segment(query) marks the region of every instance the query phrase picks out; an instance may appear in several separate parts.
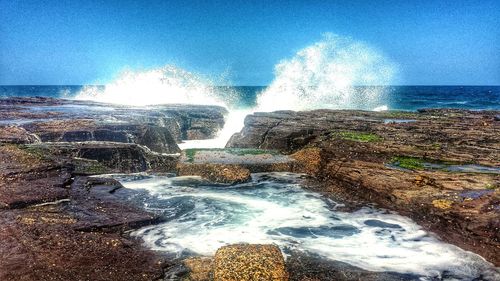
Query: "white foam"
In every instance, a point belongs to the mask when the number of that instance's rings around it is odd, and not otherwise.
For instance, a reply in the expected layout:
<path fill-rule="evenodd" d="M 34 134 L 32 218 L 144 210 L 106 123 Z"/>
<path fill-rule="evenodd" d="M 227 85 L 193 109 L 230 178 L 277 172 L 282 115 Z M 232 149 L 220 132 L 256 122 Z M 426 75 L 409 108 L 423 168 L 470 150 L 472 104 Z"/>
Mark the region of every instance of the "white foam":
<path fill-rule="evenodd" d="M 408 218 L 367 207 L 352 213 L 335 211 L 333 207 L 335 203 L 324 198 L 319 194 L 303 190 L 296 181 L 297 175 L 284 173 L 273 173 L 274 180 L 262 181 L 264 175 L 254 175 L 254 182 L 228 187 L 215 187 L 192 182 L 197 178 L 163 178 L 159 177 L 123 183 L 127 188 L 147 190 L 151 196 L 145 206 L 154 206 L 154 210 L 162 209 L 178 214 L 165 223 L 143 228 L 132 234 L 144 239 L 147 246 L 153 249 L 181 254 L 186 249 L 202 255 L 213 255 L 218 247 L 228 244 L 244 242 L 251 243 L 274 243 L 283 248 L 287 247 L 319 254 L 327 258 L 342 261 L 371 271 L 391 271 L 417 274 L 425 276 L 439 276 L 445 271 L 451 271 L 455 277 L 464 277 L 477 276 L 480 272 L 493 275 L 492 266 L 479 256 L 449 244 L 444 243 L 429 235 Z M 367 224 L 368 220 L 376 220 L 380 225 Z"/>
<path fill-rule="evenodd" d="M 205 78 L 201 75 L 193 73 L 172 65 L 167 65 L 165 67 L 143 71 L 127 71 L 121 74 L 117 79 L 103 87 L 89 86 L 84 87 L 76 97 L 76 99 L 85 100 L 91 100 L 108 103 L 120 104 L 138 106 L 162 104 L 190 104 L 213 105 L 227 106 L 219 94 L 218 90 L 210 79 Z"/>

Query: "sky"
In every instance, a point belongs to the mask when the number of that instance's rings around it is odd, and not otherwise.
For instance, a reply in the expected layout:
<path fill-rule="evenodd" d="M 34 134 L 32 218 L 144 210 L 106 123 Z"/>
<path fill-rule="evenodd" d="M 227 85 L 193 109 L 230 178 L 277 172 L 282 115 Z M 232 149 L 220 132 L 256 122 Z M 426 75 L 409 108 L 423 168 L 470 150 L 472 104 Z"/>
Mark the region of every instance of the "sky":
<path fill-rule="evenodd" d="M 395 84 L 410 85 L 500 85 L 500 0 L 468 1 L 463 0 L 447 1 L 328 1 L 324 0 L 294 1 L 235 1 L 133 1 L 125 0 L 111 1 L 23 0 L 0 0 L 0 85 L 70 85 L 107 83 L 125 69 L 147 69 L 173 64 L 193 72 L 214 76 L 224 75 L 234 85 L 268 85 L 273 79 L 274 66 L 281 60 L 292 57 L 297 51 L 321 39 L 323 33 L 329 32 L 361 41 L 378 50 L 399 66 L 399 76 Z"/>

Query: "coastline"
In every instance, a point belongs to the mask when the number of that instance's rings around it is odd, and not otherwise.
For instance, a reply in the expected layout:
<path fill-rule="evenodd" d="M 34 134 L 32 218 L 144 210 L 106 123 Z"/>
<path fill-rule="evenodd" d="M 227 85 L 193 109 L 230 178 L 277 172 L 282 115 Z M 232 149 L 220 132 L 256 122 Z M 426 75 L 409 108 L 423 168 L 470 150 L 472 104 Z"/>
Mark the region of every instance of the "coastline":
<path fill-rule="evenodd" d="M 141 245 L 140 241 L 123 236 L 126 231 L 159 222 L 156 216 L 122 201 L 121 192 L 130 193 L 117 181 L 88 176 L 113 173 L 148 172 L 175 173 L 183 166 L 185 175 L 197 175 L 213 161 L 208 157 L 204 163 L 190 162 L 180 156 L 176 142 L 185 139 L 211 138 L 223 126 L 225 110 L 219 107 L 201 106 L 158 106 L 151 110 L 45 98 L 1 99 L 1 118 L 6 121 L 0 128 L 2 168 L 1 204 L 3 236 L 7 242 L 2 245 L 2 259 L 6 261 L 0 271 L 2 280 L 26 280 L 51 278 L 57 280 L 78 276 L 95 280 L 108 280 L 110 276 L 118 280 L 153 280 L 164 277 L 175 266 Z M 232 137 L 227 147 L 237 149 L 259 149 L 279 151 L 278 163 L 248 163 L 248 158 L 230 163 L 221 163 L 215 170 L 224 170 L 229 165 L 252 173 L 259 172 L 285 171 L 305 173 L 312 177 L 312 182 L 322 182 L 312 189 L 353 201 L 372 203 L 410 217 L 446 241 L 479 254 L 498 267 L 498 233 L 499 171 L 445 171 L 452 166 L 475 165 L 479 167 L 499 168 L 499 111 L 474 111 L 441 109 L 416 112 L 382 112 L 321 110 L 301 112 L 258 113 L 248 116 L 243 130 Z M 229 180 L 245 181 L 248 174 L 238 170 L 213 177 L 214 181 Z M 87 111 L 70 111 L 68 105 L 89 106 Z M 386 280 L 382 274 L 372 280 Z M 291 160 L 282 163 L 282 154 Z M 30 111 L 35 106 L 46 110 Z M 28 261 L 35 267 L 23 267 Z M 28 121 L 13 124 L 12 120 Z M 347 272 L 359 270 L 346 267 Z M 333 268 L 325 266 L 326 273 Z"/>

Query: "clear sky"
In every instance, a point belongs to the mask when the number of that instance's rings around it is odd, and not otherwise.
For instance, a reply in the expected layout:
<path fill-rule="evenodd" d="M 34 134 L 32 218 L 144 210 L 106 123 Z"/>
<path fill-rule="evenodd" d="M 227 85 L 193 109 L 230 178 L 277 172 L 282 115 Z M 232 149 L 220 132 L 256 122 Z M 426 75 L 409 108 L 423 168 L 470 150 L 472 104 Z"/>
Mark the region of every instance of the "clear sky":
<path fill-rule="evenodd" d="M 267 85 L 272 81 L 274 65 L 282 59 L 291 57 L 295 52 L 320 39 L 322 33 L 330 32 L 362 41 L 381 51 L 399 66 L 400 76 L 398 84 L 461 85 L 500 85 L 500 1 L 479 0 L 429 1 L 329 1 L 325 0 L 291 1 L 234 1 L 146 1 L 38 0 L 34 1 L 0 0 L 0 84 L 76 84 L 105 83 L 125 68 L 144 69 L 172 63 L 191 71 L 213 75 L 229 72 L 234 85 Z"/>

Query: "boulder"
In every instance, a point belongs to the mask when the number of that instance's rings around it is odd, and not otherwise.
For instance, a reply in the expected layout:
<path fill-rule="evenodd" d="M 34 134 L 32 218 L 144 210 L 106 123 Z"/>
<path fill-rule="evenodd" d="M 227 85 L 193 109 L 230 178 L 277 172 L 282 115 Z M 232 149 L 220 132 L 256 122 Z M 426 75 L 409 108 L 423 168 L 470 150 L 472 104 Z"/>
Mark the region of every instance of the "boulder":
<path fill-rule="evenodd" d="M 248 281 L 255 281 L 260 280 L 265 281 L 269 280 L 284 281 L 288 280 L 288 274 L 285 267 L 285 262 L 282 254 L 279 248 L 273 245 L 243 244 L 223 246 L 217 250 L 214 260 L 214 281 L 227 281 L 231 280 Z"/>

